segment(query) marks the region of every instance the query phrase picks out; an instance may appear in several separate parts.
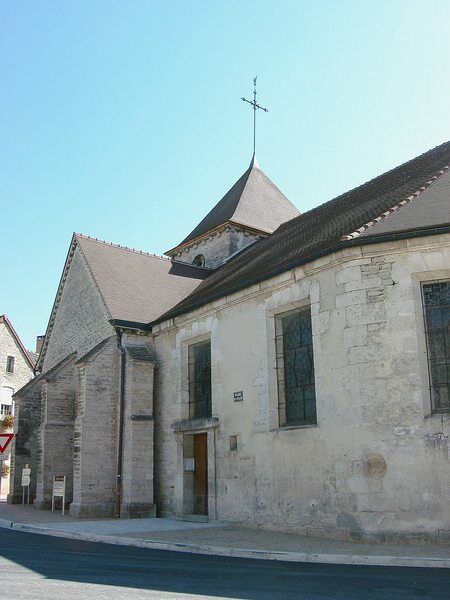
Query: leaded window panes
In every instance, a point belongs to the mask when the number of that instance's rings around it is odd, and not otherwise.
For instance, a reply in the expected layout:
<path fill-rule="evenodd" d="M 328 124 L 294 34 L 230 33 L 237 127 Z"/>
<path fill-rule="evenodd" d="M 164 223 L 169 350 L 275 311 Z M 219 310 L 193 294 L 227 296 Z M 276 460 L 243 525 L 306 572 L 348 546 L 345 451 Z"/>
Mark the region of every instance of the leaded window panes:
<path fill-rule="evenodd" d="M 427 283 L 422 286 L 424 312 L 428 359 L 432 408 L 433 412 L 443 412 L 450 411 L 450 321 L 450 281 Z"/>
<path fill-rule="evenodd" d="M 280 426 L 313 424 L 317 423 L 316 409 L 314 366 L 312 332 L 310 307 L 307 307 L 276 318 L 277 375 L 278 379 L 279 417 Z"/>
<path fill-rule="evenodd" d="M 210 340 L 189 346 L 188 352 L 189 374 L 189 419 L 203 418 L 207 418 L 211 416 L 211 347 Z"/>

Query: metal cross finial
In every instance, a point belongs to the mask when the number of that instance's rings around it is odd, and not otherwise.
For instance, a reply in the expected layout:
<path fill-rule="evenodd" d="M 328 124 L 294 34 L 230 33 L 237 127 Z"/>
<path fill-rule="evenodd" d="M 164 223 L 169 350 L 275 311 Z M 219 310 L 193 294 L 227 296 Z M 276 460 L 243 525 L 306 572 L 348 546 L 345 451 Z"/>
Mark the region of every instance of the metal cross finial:
<path fill-rule="evenodd" d="M 250 104 L 253 108 L 253 156 L 255 156 L 256 146 L 256 113 L 257 109 L 263 110 L 264 112 L 268 112 L 268 109 L 261 106 L 257 103 L 257 96 L 256 85 L 257 77 L 253 78 L 254 88 L 253 95 L 254 97 L 252 102 L 243 97 L 241 99 L 246 102 Z"/>

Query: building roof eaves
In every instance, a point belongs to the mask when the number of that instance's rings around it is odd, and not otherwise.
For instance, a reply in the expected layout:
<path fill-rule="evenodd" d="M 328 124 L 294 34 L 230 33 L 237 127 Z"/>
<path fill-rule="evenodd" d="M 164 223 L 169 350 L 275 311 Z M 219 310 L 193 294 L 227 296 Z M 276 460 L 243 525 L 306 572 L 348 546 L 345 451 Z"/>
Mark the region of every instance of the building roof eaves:
<path fill-rule="evenodd" d="M 115 334 L 104 339 L 76 360 L 75 364 L 78 365 L 83 363 L 91 357 L 98 351 L 108 342 L 114 338 L 115 338 Z"/>
<path fill-rule="evenodd" d="M 390 208 L 352 232 L 343 236 L 341 240 L 349 240 L 357 237 L 364 233 L 374 225 L 387 218 L 400 209 L 410 203 L 422 194 L 443 175 L 450 169 L 450 165 L 446 165 L 439 171 L 431 177 L 428 181 L 412 194 L 398 202 Z"/>
<path fill-rule="evenodd" d="M 32 379 L 23 386 L 13 394 L 13 398 L 14 397 L 21 395 L 26 392 L 38 383 L 46 380 L 54 375 L 62 368 L 72 360 L 74 360 L 76 356 L 76 352 L 74 352 L 65 357 L 50 369 L 47 371 L 38 375 Z"/>
<path fill-rule="evenodd" d="M 398 241 L 403 239 L 414 238 L 450 233 L 450 224 L 439 227 L 432 227 L 420 230 L 412 230 L 386 234 L 382 233 L 369 237 L 348 239 L 304 257 L 298 259 L 289 264 L 262 274 L 257 276 L 252 279 L 245 282 L 229 288 L 225 291 L 216 293 L 195 302 L 186 307 L 177 308 L 176 306 L 165 314 L 148 324 L 151 327 L 178 316 L 191 312 L 225 296 L 233 294 L 251 286 L 281 274 L 292 269 L 303 265 L 312 262 L 317 259 L 349 247 L 368 245 L 390 241 Z"/>
<path fill-rule="evenodd" d="M 270 231 L 254 227 L 246 223 L 235 220 L 229 219 L 213 228 L 208 230 L 194 238 L 181 243 L 177 246 L 164 253 L 171 257 L 177 251 L 194 245 L 208 236 L 212 235 L 221 231 L 228 226 L 234 226 L 254 233 L 267 235 L 271 233 Z M 203 267 L 204 269 L 211 270 L 215 270 L 207 267 Z"/>

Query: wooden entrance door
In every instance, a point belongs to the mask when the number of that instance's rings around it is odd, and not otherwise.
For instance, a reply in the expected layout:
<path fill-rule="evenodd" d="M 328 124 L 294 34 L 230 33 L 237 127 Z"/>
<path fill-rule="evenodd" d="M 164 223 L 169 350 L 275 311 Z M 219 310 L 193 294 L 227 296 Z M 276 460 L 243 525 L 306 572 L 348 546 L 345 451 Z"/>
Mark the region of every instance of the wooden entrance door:
<path fill-rule="evenodd" d="M 207 434 L 205 433 L 194 435 L 193 453 L 194 455 L 194 514 L 203 515 L 208 515 L 208 476 L 207 453 Z"/>

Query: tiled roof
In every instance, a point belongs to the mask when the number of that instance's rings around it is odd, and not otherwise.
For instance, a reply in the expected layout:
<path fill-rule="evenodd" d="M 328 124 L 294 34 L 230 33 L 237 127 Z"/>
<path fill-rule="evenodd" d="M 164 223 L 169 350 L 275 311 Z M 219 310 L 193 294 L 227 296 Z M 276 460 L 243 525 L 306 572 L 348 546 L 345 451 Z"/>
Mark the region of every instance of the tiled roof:
<path fill-rule="evenodd" d="M 169 259 L 111 244 L 75 233 L 74 237 L 84 256 L 112 319 L 145 323 L 155 319 L 194 290 L 195 288 L 210 272 L 200 268 L 179 263 L 172 263 Z"/>
<path fill-rule="evenodd" d="M 234 223 L 264 232 L 271 233 L 281 224 L 298 215 L 298 211 L 275 185 L 263 172 L 254 157 L 248 169 L 189 235 L 181 242 L 180 246 L 202 235 L 218 226 L 230 221 Z"/>
<path fill-rule="evenodd" d="M 33 365 L 35 365 L 38 359 L 39 355 L 39 353 L 27 350 L 27 353 Z"/>
<path fill-rule="evenodd" d="M 195 288 L 211 271 L 190 265 L 175 263 L 166 258 L 99 240 L 85 235 L 75 233 L 73 236 L 47 328 L 43 345 L 36 367 L 38 371 L 42 366 L 50 338 L 50 335 L 76 248 L 79 247 L 111 319 L 129 323 L 147 323 L 157 318 L 175 304 L 191 293 Z"/>
<path fill-rule="evenodd" d="M 450 223 L 447 178 L 440 180 L 450 163 L 450 142 L 447 142 L 338 197 L 283 224 L 271 235 L 255 243 L 232 260 L 218 269 L 204 281 L 186 298 L 160 318 L 158 322 L 190 310 L 298 265 L 312 260 L 321 253 L 338 249 L 352 243 L 365 242 L 363 235 L 348 241 L 344 239 L 360 229 L 370 235 L 389 228 L 389 222 L 393 222 L 393 230 L 414 231 Z M 417 196 L 410 203 L 398 208 L 377 225 L 367 228 L 368 224 L 411 196 Z M 431 185 L 430 189 L 421 196 L 417 193 Z M 420 205 L 424 210 L 417 210 Z"/>
<path fill-rule="evenodd" d="M 397 206 L 387 217 L 389 218 L 383 218 L 369 225 L 360 235 L 364 237 L 404 231 L 420 228 L 424 228 L 433 227 L 436 223 L 443 224 L 450 223 L 450 169 L 446 169 L 432 184 L 416 196 L 412 197 L 404 206 Z"/>
<path fill-rule="evenodd" d="M 141 345 L 133 344 L 126 344 L 126 350 L 133 360 L 143 362 L 154 362 L 154 355 L 146 345 L 140 344 Z"/>

